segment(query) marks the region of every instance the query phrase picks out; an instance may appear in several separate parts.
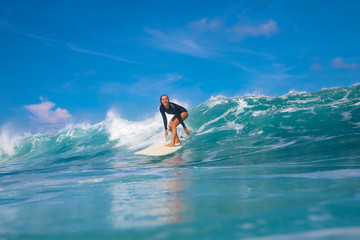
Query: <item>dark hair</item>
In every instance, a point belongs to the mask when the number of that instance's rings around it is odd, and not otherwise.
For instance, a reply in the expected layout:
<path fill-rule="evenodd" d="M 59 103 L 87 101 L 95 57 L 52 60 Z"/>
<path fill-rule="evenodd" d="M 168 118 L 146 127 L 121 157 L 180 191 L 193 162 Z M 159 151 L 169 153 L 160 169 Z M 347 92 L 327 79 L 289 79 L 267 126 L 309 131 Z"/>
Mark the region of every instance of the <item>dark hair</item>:
<path fill-rule="evenodd" d="M 169 100 L 169 98 L 166 94 L 162 94 L 164 95 L 161 95 L 160 100 L 160 104 L 161 102 L 161 100 L 163 96 L 167 96 Z"/>

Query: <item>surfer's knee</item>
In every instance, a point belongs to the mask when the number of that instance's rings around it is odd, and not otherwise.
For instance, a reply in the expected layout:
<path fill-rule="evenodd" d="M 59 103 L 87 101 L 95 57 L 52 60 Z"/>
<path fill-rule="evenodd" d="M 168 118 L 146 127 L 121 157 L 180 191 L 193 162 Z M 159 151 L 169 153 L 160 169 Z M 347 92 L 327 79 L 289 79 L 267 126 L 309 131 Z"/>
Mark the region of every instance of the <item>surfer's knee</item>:
<path fill-rule="evenodd" d="M 188 112 L 182 112 L 181 115 L 182 120 L 185 120 L 188 116 Z"/>

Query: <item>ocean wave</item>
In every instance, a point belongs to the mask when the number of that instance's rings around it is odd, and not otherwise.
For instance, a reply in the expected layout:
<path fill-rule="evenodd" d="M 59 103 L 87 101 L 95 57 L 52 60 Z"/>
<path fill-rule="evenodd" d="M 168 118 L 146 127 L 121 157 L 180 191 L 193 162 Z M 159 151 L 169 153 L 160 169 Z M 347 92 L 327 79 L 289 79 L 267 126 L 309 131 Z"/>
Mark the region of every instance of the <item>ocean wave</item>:
<path fill-rule="evenodd" d="M 307 239 L 357 239 L 360 234 L 360 228 L 358 227 L 345 227 L 341 228 L 328 228 L 317 230 L 301 232 L 285 234 L 268 236 L 262 237 L 252 238 L 248 238 L 245 240 L 276 240 L 291 239 L 295 240 L 300 239 L 298 240 Z"/>
<path fill-rule="evenodd" d="M 255 96 L 229 97 L 220 96 L 212 97 L 202 104 L 189 110 L 189 118 L 185 121 L 192 133 L 185 150 L 203 155 L 206 161 L 216 158 L 216 154 L 208 153 L 204 150 L 199 150 L 199 145 L 219 154 L 226 152 L 226 156 L 239 156 L 243 154 L 257 154 L 291 148 L 295 151 L 301 151 L 305 147 L 325 149 L 327 141 L 344 146 L 348 142 L 356 142 L 360 119 L 360 109 L 359 105 L 360 93 L 360 84 L 348 87 L 325 89 L 314 93 L 292 92 L 278 97 L 271 97 L 259 95 Z M 2 127 L 0 131 L 0 163 L 10 159 L 15 160 L 31 158 L 35 156 L 57 156 L 68 159 L 81 159 L 81 156 L 95 156 L 97 152 L 118 152 L 118 154 L 131 154 L 135 151 L 153 144 L 165 141 L 161 115 L 158 113 L 151 117 L 142 121 L 128 121 L 112 110 L 109 110 L 106 117 L 102 122 L 95 124 L 77 124 L 68 126 L 54 134 L 18 134 L 8 125 Z M 187 137 L 180 126 L 178 134 Z"/>

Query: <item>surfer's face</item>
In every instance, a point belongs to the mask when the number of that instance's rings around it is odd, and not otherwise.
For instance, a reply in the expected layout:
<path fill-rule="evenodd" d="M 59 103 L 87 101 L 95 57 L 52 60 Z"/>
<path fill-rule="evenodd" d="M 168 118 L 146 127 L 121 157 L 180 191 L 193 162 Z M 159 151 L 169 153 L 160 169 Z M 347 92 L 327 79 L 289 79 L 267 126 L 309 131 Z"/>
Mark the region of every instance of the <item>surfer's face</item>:
<path fill-rule="evenodd" d="M 164 106 L 167 106 L 169 104 L 169 100 L 167 96 L 165 94 L 163 97 L 162 95 L 161 102 Z"/>

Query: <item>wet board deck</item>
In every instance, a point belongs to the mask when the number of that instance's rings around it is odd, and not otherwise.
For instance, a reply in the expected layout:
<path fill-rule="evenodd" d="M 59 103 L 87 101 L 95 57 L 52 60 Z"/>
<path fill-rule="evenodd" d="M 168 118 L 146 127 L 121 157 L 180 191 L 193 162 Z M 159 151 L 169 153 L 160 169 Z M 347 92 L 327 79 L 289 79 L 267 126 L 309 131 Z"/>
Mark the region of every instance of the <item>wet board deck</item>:
<path fill-rule="evenodd" d="M 179 144 L 178 144 L 174 147 L 170 147 L 164 146 L 170 142 L 159 144 L 153 145 L 140 151 L 133 153 L 137 155 L 156 156 L 163 156 L 171 154 L 181 149 L 185 144 L 185 142 L 183 141 Z"/>

